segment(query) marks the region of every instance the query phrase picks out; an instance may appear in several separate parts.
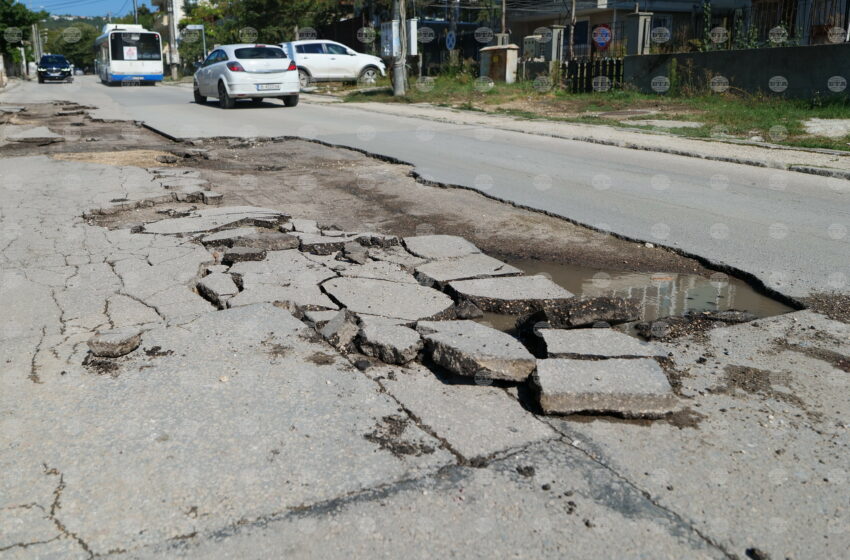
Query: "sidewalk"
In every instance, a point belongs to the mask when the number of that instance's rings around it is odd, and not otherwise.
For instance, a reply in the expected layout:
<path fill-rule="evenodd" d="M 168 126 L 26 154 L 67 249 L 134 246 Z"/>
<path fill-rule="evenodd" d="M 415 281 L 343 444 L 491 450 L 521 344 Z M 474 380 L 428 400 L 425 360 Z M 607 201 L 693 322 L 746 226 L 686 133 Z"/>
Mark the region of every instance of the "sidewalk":
<path fill-rule="evenodd" d="M 414 117 L 458 125 L 483 126 L 496 129 L 644 150 L 769 168 L 784 169 L 806 173 L 850 179 L 850 154 L 825 150 L 803 149 L 741 141 L 714 139 L 701 140 L 642 130 L 626 130 L 604 125 L 581 124 L 553 121 L 523 119 L 511 116 L 459 110 L 425 104 L 359 103 L 344 104 L 383 114 Z M 326 95 L 302 94 L 302 100 L 311 103 L 330 103 Z"/>

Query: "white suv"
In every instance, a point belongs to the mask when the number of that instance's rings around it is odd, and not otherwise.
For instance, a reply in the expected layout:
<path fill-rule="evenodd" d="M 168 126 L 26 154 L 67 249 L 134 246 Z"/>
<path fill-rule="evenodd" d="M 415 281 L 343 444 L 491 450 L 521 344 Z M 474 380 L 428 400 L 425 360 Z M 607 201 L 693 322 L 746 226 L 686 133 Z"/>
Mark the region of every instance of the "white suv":
<path fill-rule="evenodd" d="M 258 105 L 265 98 L 281 98 L 287 107 L 294 107 L 298 104 L 300 87 L 296 65 L 283 49 L 276 45 L 236 44 L 221 46 L 215 49 L 199 67 L 194 76 L 194 98 L 196 103 L 201 104 L 206 102 L 207 97 L 218 98 L 221 108 L 233 108 L 237 99 L 249 99 Z"/>
<path fill-rule="evenodd" d="M 358 81 L 365 84 L 374 84 L 379 77 L 386 75 L 386 67 L 383 61 L 378 57 L 366 54 L 359 53 L 339 43 L 326 40 L 301 40 L 280 44 L 290 56 L 295 58 L 298 69 L 301 86 L 306 87 L 317 81 Z"/>

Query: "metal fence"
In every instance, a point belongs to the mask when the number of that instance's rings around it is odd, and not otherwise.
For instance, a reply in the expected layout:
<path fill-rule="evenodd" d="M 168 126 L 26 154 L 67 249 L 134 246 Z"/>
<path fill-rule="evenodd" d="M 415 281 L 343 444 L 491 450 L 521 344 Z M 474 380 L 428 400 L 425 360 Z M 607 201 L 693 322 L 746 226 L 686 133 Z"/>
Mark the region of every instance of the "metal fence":
<path fill-rule="evenodd" d="M 592 60 L 572 60 L 565 63 L 562 67 L 562 77 L 564 88 L 571 93 L 579 93 L 600 92 L 623 88 L 623 58 L 605 58 Z"/>

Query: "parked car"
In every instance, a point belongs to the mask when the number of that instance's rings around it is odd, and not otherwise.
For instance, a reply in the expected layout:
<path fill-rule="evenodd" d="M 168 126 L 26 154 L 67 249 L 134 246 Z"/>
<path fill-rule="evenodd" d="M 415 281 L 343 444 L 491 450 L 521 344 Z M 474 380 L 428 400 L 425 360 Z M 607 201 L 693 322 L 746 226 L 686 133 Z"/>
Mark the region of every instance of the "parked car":
<path fill-rule="evenodd" d="M 200 65 L 194 75 L 194 98 L 196 103 L 201 104 L 205 103 L 208 97 L 217 98 L 222 108 L 232 108 L 238 99 L 248 99 L 257 104 L 268 98 L 281 98 L 285 106 L 293 107 L 298 104 L 300 87 L 296 65 L 281 47 L 274 45 L 250 44 L 234 44 L 217 47 Z"/>
<path fill-rule="evenodd" d="M 68 60 L 62 55 L 51 54 L 49 55 L 43 55 L 40 60 L 37 67 L 37 76 L 39 84 L 47 81 L 64 81 L 73 82 L 73 74 L 72 67 Z"/>
<path fill-rule="evenodd" d="M 298 68 L 301 87 L 308 87 L 312 82 L 323 81 L 357 81 L 368 84 L 373 84 L 380 77 L 386 75 L 386 67 L 383 61 L 378 57 L 357 52 L 352 49 L 334 41 L 322 40 L 301 40 L 281 44 L 295 59 Z"/>

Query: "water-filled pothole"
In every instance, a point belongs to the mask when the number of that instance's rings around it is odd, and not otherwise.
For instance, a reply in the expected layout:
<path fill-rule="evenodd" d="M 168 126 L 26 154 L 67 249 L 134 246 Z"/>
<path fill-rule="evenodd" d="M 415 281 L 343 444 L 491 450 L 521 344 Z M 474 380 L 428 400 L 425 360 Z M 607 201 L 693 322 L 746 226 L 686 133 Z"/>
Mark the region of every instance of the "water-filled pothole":
<path fill-rule="evenodd" d="M 661 272 L 652 274 L 629 272 L 610 272 L 574 265 L 527 259 L 501 259 L 524 271 L 526 275 L 544 274 L 556 283 L 578 296 L 598 297 L 603 296 L 613 296 L 637 298 L 641 301 L 641 321 L 650 321 L 669 316 L 680 316 L 688 312 L 736 310 L 747 311 L 760 318 L 778 315 L 794 311 L 791 307 L 756 291 L 744 281 L 718 272 L 707 278 L 699 275 Z M 513 330 L 517 317 L 487 312 L 481 320 L 498 329 L 509 332 Z"/>

